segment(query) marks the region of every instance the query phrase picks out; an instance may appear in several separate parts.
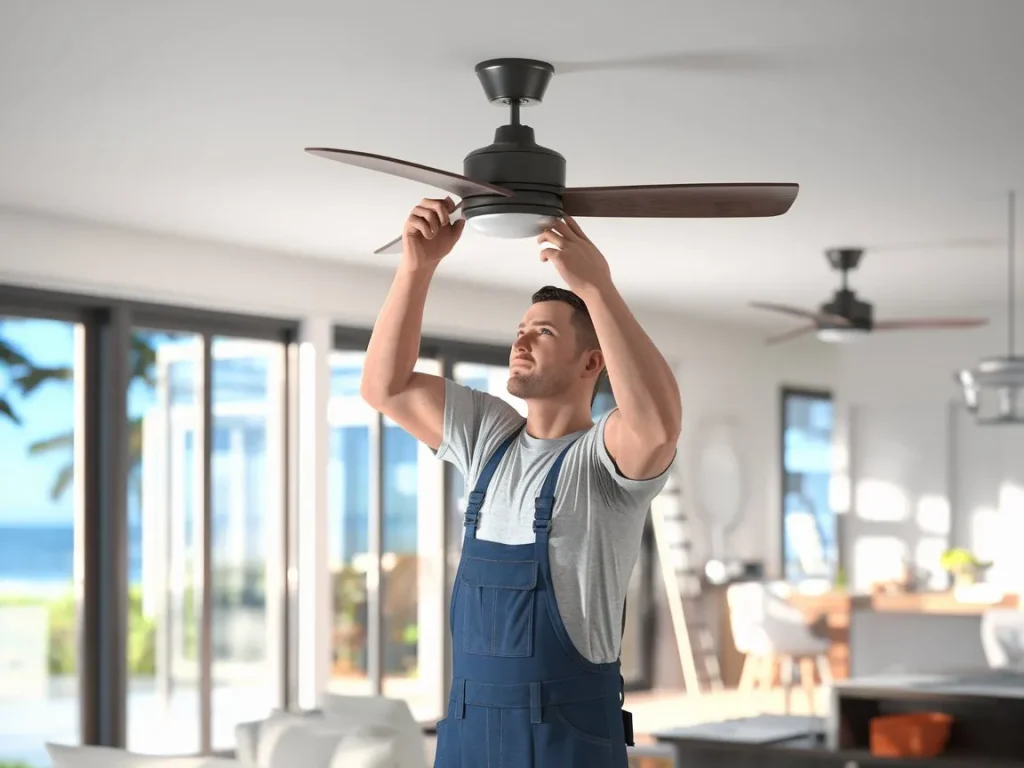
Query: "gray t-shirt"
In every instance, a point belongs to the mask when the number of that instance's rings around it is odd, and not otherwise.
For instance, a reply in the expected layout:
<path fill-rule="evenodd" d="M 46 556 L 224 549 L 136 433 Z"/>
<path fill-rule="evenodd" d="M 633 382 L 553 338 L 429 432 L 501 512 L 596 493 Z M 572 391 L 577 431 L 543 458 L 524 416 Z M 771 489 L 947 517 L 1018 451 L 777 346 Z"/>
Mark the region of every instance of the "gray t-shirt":
<path fill-rule="evenodd" d="M 654 479 L 638 481 L 621 476 L 608 452 L 603 437 L 607 413 L 590 429 L 556 439 L 537 439 L 521 431 L 492 479 L 480 515 L 477 538 L 513 545 L 533 542 L 534 503 L 546 475 L 562 448 L 576 437 L 580 437 L 565 458 L 556 490 L 549 551 L 556 602 L 569 636 L 582 656 L 595 663 L 609 663 L 619 658 L 623 601 L 639 552 L 648 505 L 666 484 L 667 472 Z M 486 393 L 448 381 L 446 387 L 443 439 L 436 456 L 457 466 L 465 478 L 467 493 L 472 490 L 487 460 L 506 437 L 524 425 L 525 419 L 507 402 Z"/>

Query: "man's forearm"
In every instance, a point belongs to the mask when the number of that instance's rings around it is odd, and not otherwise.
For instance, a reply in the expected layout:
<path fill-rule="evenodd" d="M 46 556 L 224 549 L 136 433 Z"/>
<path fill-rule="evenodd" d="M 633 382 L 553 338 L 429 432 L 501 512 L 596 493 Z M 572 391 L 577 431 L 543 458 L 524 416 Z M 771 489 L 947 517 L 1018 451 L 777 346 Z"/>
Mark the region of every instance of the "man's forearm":
<path fill-rule="evenodd" d="M 403 263 L 397 271 L 373 330 L 364 362 L 361 391 L 362 397 L 372 404 L 401 392 L 412 378 L 420 347 L 424 309 L 431 280 L 435 270 L 434 266 L 415 268 Z"/>
<path fill-rule="evenodd" d="M 669 365 L 637 320 L 614 285 L 609 283 L 591 290 L 582 296 L 588 308 L 601 346 L 610 382 L 623 422 L 632 432 L 662 444 L 673 443 L 679 434 L 681 419 L 681 400 L 678 384 Z"/>

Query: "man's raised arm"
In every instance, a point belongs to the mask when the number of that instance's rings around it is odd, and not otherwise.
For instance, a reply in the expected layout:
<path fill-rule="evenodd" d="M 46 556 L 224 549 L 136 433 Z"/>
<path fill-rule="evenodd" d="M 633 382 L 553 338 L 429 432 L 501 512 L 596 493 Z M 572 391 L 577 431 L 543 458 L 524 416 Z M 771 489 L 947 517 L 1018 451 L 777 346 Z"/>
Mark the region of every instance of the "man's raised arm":
<path fill-rule="evenodd" d="M 369 405 L 390 418 L 416 438 L 435 450 L 441 445 L 443 432 L 445 383 L 443 378 L 414 371 L 420 348 L 424 308 L 431 280 L 442 258 L 449 253 L 459 239 L 465 222 L 461 220 L 450 226 L 448 214 L 454 207 L 453 201 L 424 199 L 410 214 L 403 231 L 403 257 L 373 329 L 365 358 L 360 393 Z"/>
<path fill-rule="evenodd" d="M 640 480 L 658 476 L 666 470 L 673 460 L 681 427 L 681 399 L 678 385 L 670 367 L 634 316 L 613 284 L 606 260 L 573 219 L 567 216 L 563 222 L 537 239 L 552 246 L 542 251 L 541 259 L 552 262 L 570 287 L 586 304 L 600 344 L 617 407 L 606 423 L 604 437 L 606 447 L 621 472 L 628 478 Z"/>

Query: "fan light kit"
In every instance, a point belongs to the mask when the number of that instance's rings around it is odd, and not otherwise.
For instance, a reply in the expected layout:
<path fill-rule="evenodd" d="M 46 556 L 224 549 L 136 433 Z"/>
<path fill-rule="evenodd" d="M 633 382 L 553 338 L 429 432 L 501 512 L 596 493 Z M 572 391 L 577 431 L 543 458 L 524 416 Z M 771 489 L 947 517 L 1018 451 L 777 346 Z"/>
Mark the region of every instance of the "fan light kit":
<path fill-rule="evenodd" d="M 848 287 L 848 273 L 858 267 L 865 253 L 864 248 L 834 248 L 826 252 L 826 258 L 833 269 L 841 272 L 841 285 L 828 302 L 822 304 L 817 311 L 769 302 L 751 302 L 750 306 L 811 321 L 795 329 L 768 339 L 766 343 L 775 344 L 791 340 L 815 331 L 817 338 L 825 343 L 843 343 L 854 342 L 865 338 L 873 331 L 963 329 L 979 327 L 988 323 L 985 318 L 958 317 L 923 318 L 875 321 L 872 304 L 858 298 L 855 292 Z"/>
<path fill-rule="evenodd" d="M 1024 424 L 1024 358 L 1015 354 L 1015 194 L 1012 190 L 1009 194 L 1008 232 L 1008 355 L 1004 357 L 993 356 L 981 360 L 976 367 L 959 371 L 956 376 L 961 388 L 965 405 L 979 424 Z"/>
<path fill-rule="evenodd" d="M 537 60 L 505 58 L 478 63 L 475 71 L 489 102 L 509 109 L 509 123 L 496 129 L 493 143 L 466 155 L 462 175 L 384 156 L 349 150 L 325 148 L 306 148 L 310 154 L 429 185 L 461 198 L 452 218 L 464 217 L 469 227 L 486 236 L 504 238 L 534 238 L 567 215 L 575 217 L 678 218 L 770 217 L 787 213 L 796 198 L 800 187 L 794 183 L 692 184 L 566 188 L 566 159 L 558 152 L 536 144 L 534 129 L 520 122 L 521 108 L 541 103 L 555 70 L 551 64 Z M 376 254 L 401 252 L 401 236 L 376 250 Z"/>

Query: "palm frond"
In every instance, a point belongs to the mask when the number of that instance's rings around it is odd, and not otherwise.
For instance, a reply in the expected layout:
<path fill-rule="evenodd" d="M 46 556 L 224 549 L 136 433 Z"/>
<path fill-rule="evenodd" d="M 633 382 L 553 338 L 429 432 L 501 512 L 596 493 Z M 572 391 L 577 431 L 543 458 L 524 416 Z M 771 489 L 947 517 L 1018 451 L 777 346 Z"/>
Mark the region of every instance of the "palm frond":
<path fill-rule="evenodd" d="M 19 388 L 24 396 L 28 396 L 45 383 L 52 381 L 64 382 L 73 380 L 74 372 L 70 367 L 41 367 L 31 366 L 26 372 L 15 378 L 15 383 Z"/>
<path fill-rule="evenodd" d="M 21 422 L 19 417 L 13 409 L 9 402 L 6 398 L 0 397 L 0 413 L 14 423 L 20 426 Z"/>
<path fill-rule="evenodd" d="M 68 462 L 59 472 L 51 488 L 50 492 L 51 500 L 55 501 L 59 500 L 70 487 L 74 477 L 74 469 L 72 464 Z"/>
<path fill-rule="evenodd" d="M 36 441 L 28 445 L 28 451 L 30 455 L 36 455 L 45 454 L 56 450 L 73 448 L 74 440 L 74 436 L 73 432 L 67 432 Z"/>
<path fill-rule="evenodd" d="M 137 333 L 132 335 L 130 350 L 130 376 L 132 380 L 140 380 L 152 387 L 156 382 L 153 373 L 153 369 L 156 363 L 156 351 L 143 335 Z"/>
<path fill-rule="evenodd" d="M 30 365 L 29 361 L 22 352 L 21 352 L 10 342 L 0 338 L 0 362 L 12 367 L 19 366 L 26 366 Z"/>

